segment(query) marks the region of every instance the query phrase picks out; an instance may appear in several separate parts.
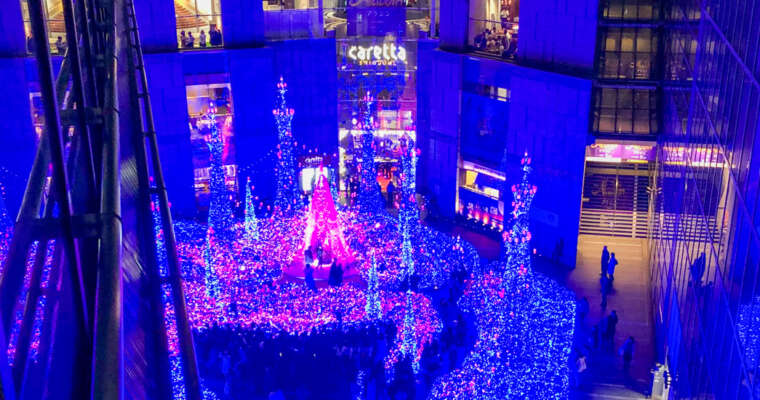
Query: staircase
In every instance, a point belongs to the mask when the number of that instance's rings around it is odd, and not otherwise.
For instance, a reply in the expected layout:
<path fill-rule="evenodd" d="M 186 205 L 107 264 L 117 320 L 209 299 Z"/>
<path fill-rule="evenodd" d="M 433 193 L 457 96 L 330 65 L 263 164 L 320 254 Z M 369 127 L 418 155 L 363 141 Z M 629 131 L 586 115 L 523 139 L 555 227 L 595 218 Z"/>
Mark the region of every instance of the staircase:
<path fill-rule="evenodd" d="M 638 238 L 647 238 L 649 218 L 648 208 L 649 200 L 647 189 L 649 185 L 649 174 L 647 165 L 637 164 L 615 164 L 588 162 L 586 169 L 580 227 L 580 234 L 586 234 Z"/>

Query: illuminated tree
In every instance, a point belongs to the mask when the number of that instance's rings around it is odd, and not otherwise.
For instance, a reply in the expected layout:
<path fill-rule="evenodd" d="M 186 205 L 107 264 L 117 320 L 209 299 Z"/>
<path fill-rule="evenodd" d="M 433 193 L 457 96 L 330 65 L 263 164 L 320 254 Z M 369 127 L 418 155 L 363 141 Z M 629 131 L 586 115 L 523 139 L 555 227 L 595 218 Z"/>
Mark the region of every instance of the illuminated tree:
<path fill-rule="evenodd" d="M 226 240 L 230 238 L 230 229 L 232 225 L 232 213 L 229 195 L 225 182 L 225 169 L 223 163 L 223 156 L 224 142 L 217 125 L 215 104 L 210 102 L 206 117 L 210 131 L 210 139 L 207 143 L 210 151 L 209 183 L 210 189 L 210 198 L 208 220 L 208 226 L 209 230 L 213 229 L 214 233 L 222 240 Z"/>
<path fill-rule="evenodd" d="M 5 191 L 5 187 L 0 182 L 0 236 L 4 232 L 11 228 L 13 224 L 11 219 L 9 216 L 7 208 L 4 199 L 6 194 Z"/>
<path fill-rule="evenodd" d="M 246 184 L 245 207 L 245 218 L 244 225 L 246 233 L 250 239 L 258 240 L 259 236 L 258 227 L 258 221 L 256 215 L 254 201 L 252 194 L 251 188 L 250 177 L 248 177 Z"/>
<path fill-rule="evenodd" d="M 278 102 L 278 108 L 273 109 L 273 114 L 275 118 L 278 132 L 278 138 L 279 142 L 277 155 L 278 159 L 277 174 L 277 184 L 275 202 L 275 208 L 280 211 L 300 210 L 304 205 L 302 196 L 297 184 L 296 173 L 295 144 L 291 128 L 294 111 L 292 108 L 288 108 L 285 96 L 287 89 L 287 85 L 281 77 L 277 85 L 279 95 Z"/>
<path fill-rule="evenodd" d="M 512 186 L 511 190 L 513 194 L 512 209 L 511 213 L 513 224 L 512 228 L 503 232 L 503 248 L 508 267 L 517 270 L 522 266 L 530 271 L 530 246 L 531 234 L 529 230 L 529 213 L 533 197 L 537 190 L 536 186 L 529 184 L 528 177 L 532 169 L 530 165 L 531 160 L 526 153 L 521 161 L 523 173 L 522 181 L 518 184 Z"/>
<path fill-rule="evenodd" d="M 373 252 L 370 269 L 368 275 L 368 288 L 366 294 L 366 303 L 365 310 L 368 318 L 375 320 L 382 318 L 382 311 L 379 293 L 379 284 L 377 268 L 375 257 Z"/>
<path fill-rule="evenodd" d="M 747 304 L 740 305 L 736 324 L 737 328 L 737 333 L 741 344 L 744 350 L 744 355 L 747 365 L 753 366 L 757 364 L 760 359 L 760 297 L 756 297 L 753 301 Z"/>
<path fill-rule="evenodd" d="M 372 115 L 372 104 L 374 99 L 370 96 L 368 91 L 362 102 L 362 120 L 358 126 L 363 132 L 361 139 L 361 155 L 358 166 L 360 175 L 360 180 L 359 191 L 357 195 L 357 203 L 360 212 L 367 213 L 376 213 L 384 208 L 377 181 L 377 170 L 375 162 L 374 131 L 374 121 Z"/>
<path fill-rule="evenodd" d="M 524 400 L 569 399 L 569 373 L 568 360 L 572 344 L 575 318 L 575 303 L 573 294 L 553 280 L 532 271 L 530 253 L 529 210 L 537 188 L 529 184 L 530 159 L 526 154 L 522 161 L 523 175 L 522 182 L 511 187 L 514 196 L 512 215 L 513 227 L 504 233 L 504 258 L 492 264 L 491 271 L 474 274 L 459 301 L 460 308 L 475 314 L 478 331 L 478 337 L 473 350 L 466 358 L 462 368 L 453 372 L 435 384 L 430 399 L 515 399 Z"/>
<path fill-rule="evenodd" d="M 403 335 L 402 350 L 403 354 L 410 359 L 414 373 L 419 373 L 419 364 L 417 343 L 416 334 L 416 321 L 411 290 L 407 290 L 406 294 L 406 298 L 404 322 L 402 334 Z"/>
<path fill-rule="evenodd" d="M 402 153 L 401 162 L 402 166 L 400 195 L 399 222 L 400 228 L 410 230 L 419 219 L 419 211 L 416 200 L 416 168 L 417 156 L 413 141 L 410 139 L 403 142 L 401 147 Z"/>

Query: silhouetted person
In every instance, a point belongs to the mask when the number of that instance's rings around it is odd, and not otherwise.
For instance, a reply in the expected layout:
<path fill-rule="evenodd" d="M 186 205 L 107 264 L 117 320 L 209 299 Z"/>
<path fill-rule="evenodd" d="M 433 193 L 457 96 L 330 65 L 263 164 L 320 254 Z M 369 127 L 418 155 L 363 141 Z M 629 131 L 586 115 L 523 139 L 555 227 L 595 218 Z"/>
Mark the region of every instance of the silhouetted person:
<path fill-rule="evenodd" d="M 62 55 L 65 54 L 67 46 L 66 45 L 61 36 L 58 36 L 56 41 L 55 44 L 56 49 L 58 54 Z"/>
<path fill-rule="evenodd" d="M 193 48 L 195 39 L 193 36 L 192 32 L 188 32 L 187 43 L 187 48 Z"/>
<path fill-rule="evenodd" d="M 317 292 L 317 290 L 315 282 L 313 275 L 314 270 L 311 266 L 311 265 L 307 263 L 304 269 L 304 272 L 305 282 L 308 288 L 314 292 Z"/>
<path fill-rule="evenodd" d="M 30 53 L 34 53 L 34 52 L 36 48 L 34 39 L 31 35 L 27 37 L 27 42 L 26 40 L 27 46 L 27 51 Z"/>
<path fill-rule="evenodd" d="M 615 257 L 615 253 L 613 252 L 610 257 L 607 270 L 608 277 L 610 281 L 614 281 L 614 275 L 616 266 L 618 262 Z"/>
<path fill-rule="evenodd" d="M 623 359 L 623 370 L 627 376 L 629 370 L 633 355 L 635 342 L 634 338 L 630 335 L 626 340 L 621 347 L 619 351 Z"/>
<path fill-rule="evenodd" d="M 559 265 L 563 252 L 564 245 L 564 241 L 563 238 L 560 238 L 555 245 L 554 251 L 553 251 L 552 255 L 552 259 L 553 263 Z"/>
<path fill-rule="evenodd" d="M 202 47 L 206 47 L 207 45 L 207 38 L 206 34 L 204 30 L 201 30 L 199 37 L 199 46 Z"/>
<path fill-rule="evenodd" d="M 578 316 L 580 321 L 583 321 L 587 315 L 590 309 L 588 300 L 585 296 L 582 299 L 578 301 L 577 309 L 578 311 Z"/>
<path fill-rule="evenodd" d="M 691 267 L 692 279 L 696 288 L 698 288 L 701 286 L 702 278 L 704 274 L 706 263 L 706 257 L 705 252 L 702 252 L 698 258 L 694 262 Z"/>
<path fill-rule="evenodd" d="M 182 30 L 180 36 L 180 43 L 182 48 L 188 47 L 187 46 L 187 39 L 188 39 L 184 30 Z"/>
<path fill-rule="evenodd" d="M 618 322 L 618 317 L 616 311 L 617 310 L 613 310 L 607 318 L 607 324 L 606 335 L 608 341 L 613 341 L 616 331 L 616 326 Z"/>
<path fill-rule="evenodd" d="M 395 191 L 395 187 L 392 180 L 388 183 L 386 190 L 387 192 L 387 207 L 389 207 L 393 206 L 394 200 Z"/>
<path fill-rule="evenodd" d="M 608 251 L 607 246 L 604 246 L 602 251 L 601 262 L 601 274 L 602 276 L 606 276 L 610 256 Z"/>

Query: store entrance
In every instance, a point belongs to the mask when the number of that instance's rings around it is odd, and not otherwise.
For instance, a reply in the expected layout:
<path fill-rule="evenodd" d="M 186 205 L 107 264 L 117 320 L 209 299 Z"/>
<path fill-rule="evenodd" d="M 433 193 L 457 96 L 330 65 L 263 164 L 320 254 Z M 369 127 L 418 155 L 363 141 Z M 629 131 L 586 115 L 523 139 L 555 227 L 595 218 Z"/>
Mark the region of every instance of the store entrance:
<path fill-rule="evenodd" d="M 649 209 L 650 163 L 626 163 L 595 162 L 586 160 L 582 206 L 579 233 L 585 234 L 638 238 L 644 238 L 647 236 Z"/>

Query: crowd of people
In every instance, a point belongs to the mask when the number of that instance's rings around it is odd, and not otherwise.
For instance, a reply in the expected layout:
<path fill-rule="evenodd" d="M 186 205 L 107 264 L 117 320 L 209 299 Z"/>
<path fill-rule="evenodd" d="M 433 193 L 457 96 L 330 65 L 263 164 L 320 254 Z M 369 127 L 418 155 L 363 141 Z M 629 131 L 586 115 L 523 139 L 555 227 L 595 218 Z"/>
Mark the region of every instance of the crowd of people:
<path fill-rule="evenodd" d="M 507 28 L 503 27 L 499 27 L 492 29 L 487 28 L 475 36 L 474 41 L 474 47 L 478 50 L 495 53 L 504 58 L 512 58 L 516 56 L 517 50 L 517 40 L 516 35 Z"/>
<path fill-rule="evenodd" d="M 209 46 L 213 47 L 222 45 L 222 32 L 216 28 L 216 25 L 211 25 L 208 34 L 202 28 L 197 38 L 193 36 L 193 32 L 189 31 L 187 33 L 183 30 L 180 34 L 179 40 L 181 48 L 193 48 L 197 47 L 204 48 Z"/>
<path fill-rule="evenodd" d="M 240 328 L 215 326 L 195 334 L 197 355 L 204 386 L 225 399 L 352 399 L 357 397 L 375 399 L 415 399 L 417 395 L 426 393 L 436 377 L 456 367 L 466 354 L 467 329 L 463 315 L 459 315 L 446 325 L 440 335 L 425 347 L 419 361 L 420 371 L 415 375 L 411 358 L 402 356 L 393 368 L 387 369 L 386 358 L 398 334 L 396 326 L 390 321 L 377 321 L 356 325 L 332 323 L 300 335 L 262 327 Z"/>
<path fill-rule="evenodd" d="M 67 45 L 65 41 L 62 36 L 58 36 L 56 40 L 53 45 L 55 52 L 52 54 L 61 55 L 65 55 L 67 49 Z M 33 36 L 29 35 L 26 39 L 27 53 L 34 53 L 36 48 L 36 44 Z"/>

